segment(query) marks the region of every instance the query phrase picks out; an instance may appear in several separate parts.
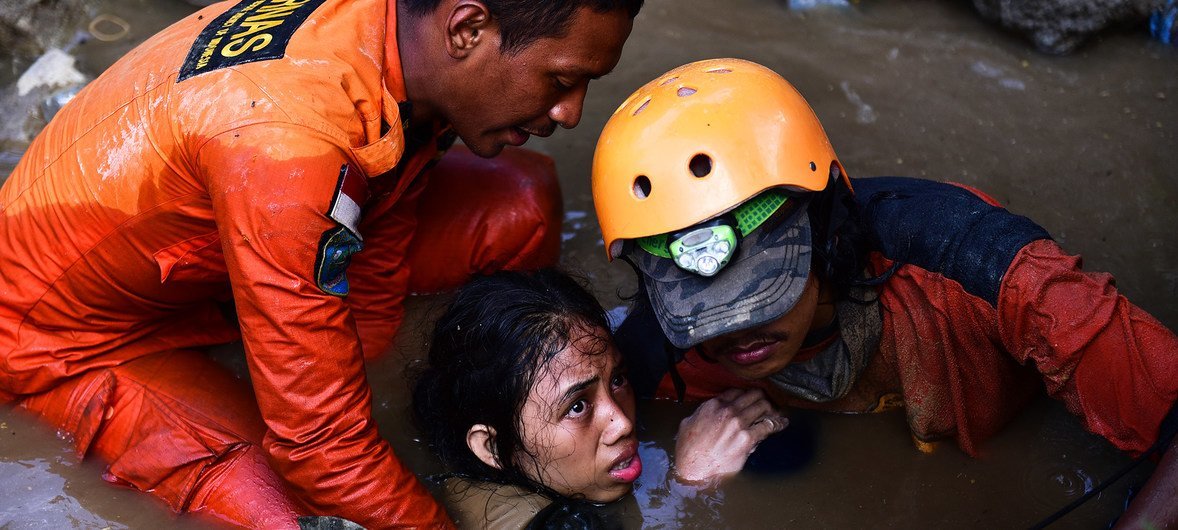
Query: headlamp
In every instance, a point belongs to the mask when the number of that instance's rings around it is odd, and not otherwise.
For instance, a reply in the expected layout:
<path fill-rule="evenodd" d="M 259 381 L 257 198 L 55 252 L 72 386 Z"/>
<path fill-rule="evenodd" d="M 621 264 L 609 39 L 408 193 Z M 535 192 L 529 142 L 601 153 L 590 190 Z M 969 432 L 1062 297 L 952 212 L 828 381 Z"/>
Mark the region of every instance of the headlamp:
<path fill-rule="evenodd" d="M 639 238 L 636 243 L 645 251 L 656 256 L 672 259 L 678 268 L 709 278 L 722 270 L 734 257 L 741 237 L 746 236 L 766 221 L 789 200 L 785 191 L 777 189 L 771 189 L 743 203 L 730 212 L 676 232 Z"/>
<path fill-rule="evenodd" d="M 718 224 L 711 226 L 693 227 L 684 233 L 680 232 L 674 235 L 684 234 L 670 241 L 669 247 L 670 253 L 676 264 L 682 269 L 707 277 L 713 276 L 728 263 L 736 251 L 738 240 L 736 230 L 727 224 Z"/>

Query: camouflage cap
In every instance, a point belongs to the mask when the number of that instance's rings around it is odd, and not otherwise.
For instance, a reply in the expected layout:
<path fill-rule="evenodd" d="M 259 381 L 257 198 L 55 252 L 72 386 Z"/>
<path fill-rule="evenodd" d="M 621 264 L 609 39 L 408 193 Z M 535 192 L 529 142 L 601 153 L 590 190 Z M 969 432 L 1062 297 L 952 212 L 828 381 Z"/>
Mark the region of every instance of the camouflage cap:
<path fill-rule="evenodd" d="M 791 310 L 803 292 L 809 274 L 812 249 L 810 224 L 805 203 L 781 214 L 787 216 L 782 220 L 772 219 L 740 241 L 736 258 L 710 279 L 681 269 L 671 259 L 659 257 L 639 249 L 630 252 L 628 258 L 639 269 L 652 306 L 663 331 L 673 345 L 680 348 L 689 348 L 711 338 L 773 320 Z"/>

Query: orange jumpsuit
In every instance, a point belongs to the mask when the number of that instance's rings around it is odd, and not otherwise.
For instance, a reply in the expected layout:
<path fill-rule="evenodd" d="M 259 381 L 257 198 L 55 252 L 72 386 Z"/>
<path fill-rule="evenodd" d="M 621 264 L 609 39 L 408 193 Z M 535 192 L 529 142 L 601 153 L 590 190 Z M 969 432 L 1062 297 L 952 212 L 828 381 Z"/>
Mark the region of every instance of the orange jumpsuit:
<path fill-rule="evenodd" d="M 559 246 L 560 200 L 551 160 L 522 150 L 510 151 L 490 166 L 479 165 L 465 149 L 422 173 L 449 143 L 440 124 L 403 124 L 405 95 L 398 55 L 385 56 L 386 27 L 397 26 L 386 0 L 250 0 L 215 4 L 164 30 L 128 54 L 82 91 L 35 140 L 0 193 L 0 401 L 17 401 L 73 438 L 80 454 L 96 454 L 111 463 L 106 479 L 154 493 L 178 511 L 205 511 L 235 524 L 270 528 L 293 525 L 296 512 L 343 516 L 369 527 L 450 525 L 449 518 L 376 431 L 363 360 L 389 348 L 412 277 L 421 290 L 451 287 L 471 273 L 502 267 L 534 267 L 554 262 Z M 244 343 L 253 391 L 193 349 L 239 339 Z M 419 202 L 436 209 L 419 213 Z"/>

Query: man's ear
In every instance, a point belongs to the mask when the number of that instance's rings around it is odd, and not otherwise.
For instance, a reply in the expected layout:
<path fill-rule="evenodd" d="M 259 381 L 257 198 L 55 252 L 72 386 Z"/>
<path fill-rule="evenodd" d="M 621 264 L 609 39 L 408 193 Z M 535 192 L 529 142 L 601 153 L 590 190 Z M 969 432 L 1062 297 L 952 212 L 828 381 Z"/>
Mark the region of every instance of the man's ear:
<path fill-rule="evenodd" d="M 495 441 L 496 433 L 495 428 L 481 424 L 475 424 L 468 431 L 466 439 L 468 448 L 484 463 L 496 469 L 502 470 L 502 466 L 495 447 Z"/>
<path fill-rule="evenodd" d="M 497 38 L 493 39 L 498 29 L 487 7 L 481 2 L 477 0 L 458 0 L 454 5 L 446 21 L 446 42 L 448 55 L 456 59 L 461 59 L 466 57 L 481 44 L 493 44 L 498 46 Z"/>

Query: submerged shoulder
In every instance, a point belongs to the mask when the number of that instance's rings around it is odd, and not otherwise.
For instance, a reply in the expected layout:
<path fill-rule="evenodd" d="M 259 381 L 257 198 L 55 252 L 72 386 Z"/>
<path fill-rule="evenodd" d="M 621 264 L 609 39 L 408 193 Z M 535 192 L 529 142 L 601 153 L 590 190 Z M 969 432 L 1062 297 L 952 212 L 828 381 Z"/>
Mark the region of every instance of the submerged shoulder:
<path fill-rule="evenodd" d="M 516 486 L 491 483 L 456 477 L 446 479 L 444 486 L 445 496 L 444 500 L 452 515 L 461 527 L 505 530 L 524 529 L 538 513 L 551 503 L 549 499 Z"/>

